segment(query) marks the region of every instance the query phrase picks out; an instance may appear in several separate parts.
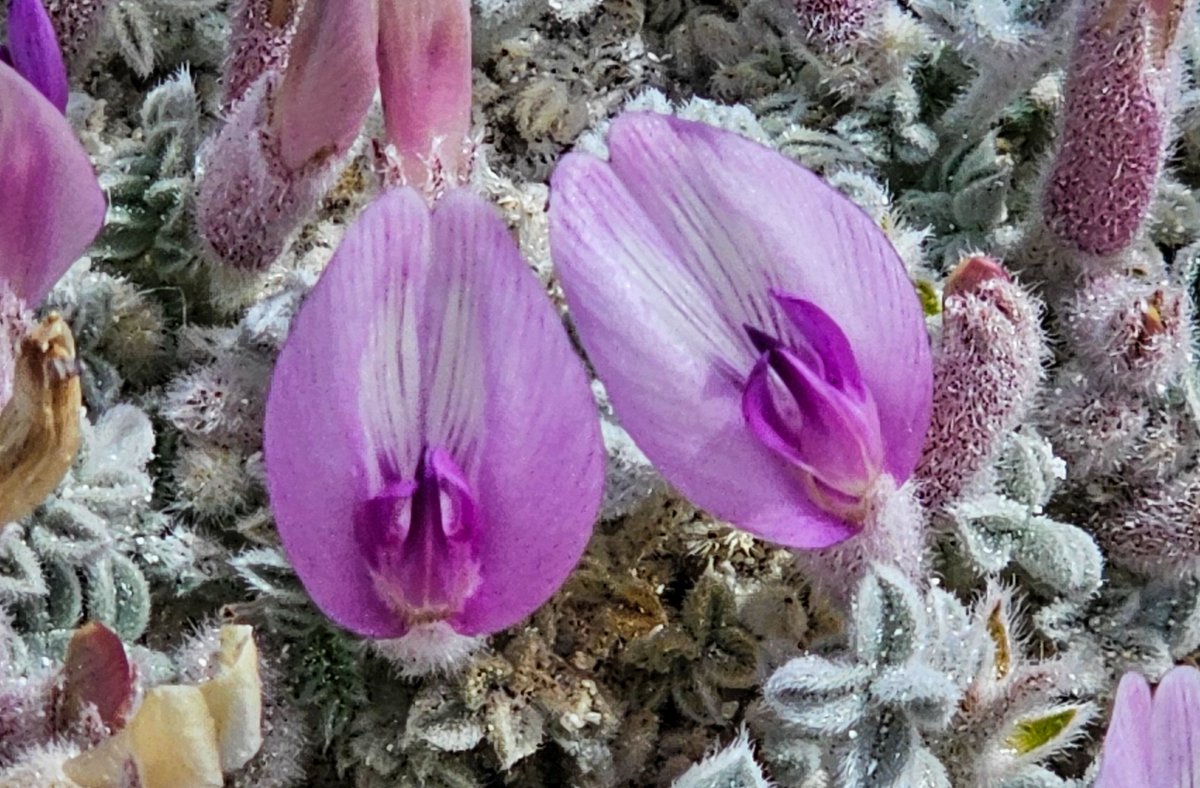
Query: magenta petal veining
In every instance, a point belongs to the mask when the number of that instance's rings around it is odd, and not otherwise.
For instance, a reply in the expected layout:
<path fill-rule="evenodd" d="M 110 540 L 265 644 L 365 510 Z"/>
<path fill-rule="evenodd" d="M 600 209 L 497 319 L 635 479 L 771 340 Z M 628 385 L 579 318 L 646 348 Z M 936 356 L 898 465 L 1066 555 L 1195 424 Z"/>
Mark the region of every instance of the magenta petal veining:
<path fill-rule="evenodd" d="M 883 468 L 883 449 L 877 409 L 869 391 L 863 385 L 851 347 L 838 326 L 814 303 L 774 294 L 798 332 L 800 343 L 796 348 L 751 326 L 746 329 L 760 356 L 748 378 L 743 395 L 743 413 L 753 434 L 783 459 L 795 465 L 814 504 L 855 523 L 863 519 L 862 505 Z"/>
<path fill-rule="evenodd" d="M 400 638 L 414 626 L 439 621 L 465 636 L 495 632 L 527 616 L 557 589 L 583 553 L 599 505 L 605 462 L 598 421 L 585 373 L 549 300 L 521 257 L 504 224 L 487 203 L 463 191 L 448 193 L 431 211 L 415 190 L 385 192 L 355 222 L 296 318 L 273 375 L 265 422 L 265 452 L 271 501 L 285 549 L 316 604 L 334 621 L 360 634 L 378 638 Z"/>
<path fill-rule="evenodd" d="M 449 453 L 441 448 L 425 449 L 411 480 L 398 478 L 385 484 L 380 493 L 366 502 L 356 520 L 359 545 L 377 589 L 389 606 L 410 623 L 440 620 L 456 615 L 479 585 L 479 568 L 474 546 L 478 533 L 478 510 L 467 481 Z"/>
<path fill-rule="evenodd" d="M 579 335 L 624 427 L 664 476 L 697 505 L 759 536 L 793 547 L 823 548 L 858 533 L 867 492 L 884 474 L 903 484 L 917 463 L 930 417 L 931 357 L 922 313 L 904 266 L 886 238 L 866 214 L 810 172 L 781 155 L 736 135 L 701 124 L 649 113 L 628 113 L 612 123 L 607 162 L 579 152 L 566 156 L 552 177 L 551 249 Z"/>

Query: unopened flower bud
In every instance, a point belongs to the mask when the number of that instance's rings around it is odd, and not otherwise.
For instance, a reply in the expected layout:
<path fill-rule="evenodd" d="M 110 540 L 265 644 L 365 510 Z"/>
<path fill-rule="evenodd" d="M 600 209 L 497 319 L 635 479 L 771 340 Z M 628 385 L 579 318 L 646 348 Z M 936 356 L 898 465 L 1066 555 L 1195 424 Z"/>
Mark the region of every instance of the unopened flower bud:
<path fill-rule="evenodd" d="M 937 509 L 953 501 L 1000 447 L 1005 436 L 1021 422 L 1040 384 L 1046 347 L 1041 329 L 1038 304 L 1020 285 L 1012 281 L 999 263 L 986 257 L 974 256 L 962 261 L 946 284 L 941 342 L 936 361 L 932 422 L 917 475 L 922 484 L 918 495 L 926 506 Z"/>
<path fill-rule="evenodd" d="M 470 2 L 462 0 L 380 0 L 379 45 L 380 86 L 387 136 L 390 143 L 388 177 L 394 184 L 413 186 L 430 197 L 447 188 L 463 183 L 469 173 L 472 83 Z"/>
<path fill-rule="evenodd" d="M 1200 569 L 1200 476 L 1193 474 L 1181 476 L 1160 487 L 1138 490 L 1134 499 L 1126 508 L 1092 519 L 1091 526 L 1097 540 L 1111 562 L 1141 574 L 1158 577 L 1193 574 Z"/>
<path fill-rule="evenodd" d="M 1191 365 L 1191 307 L 1186 293 L 1170 283 L 1143 280 L 1124 274 L 1115 274 L 1092 279 L 1077 294 L 1067 321 L 1069 338 L 1089 376 L 1101 388 L 1107 387 L 1130 393 L 1151 394 L 1161 391 Z"/>
<path fill-rule="evenodd" d="M 309 0 L 299 21 L 283 75 L 268 72 L 252 85 L 233 109 L 229 122 L 201 154 L 204 168 L 196 209 L 197 227 L 216 259 L 239 268 L 261 269 L 273 262 L 334 180 L 343 157 L 356 139 L 374 94 L 377 77 L 375 46 L 378 28 L 373 3 L 365 0 L 336 4 L 326 0 Z"/>
<path fill-rule="evenodd" d="M 1186 3 L 1170 1 L 1088 0 L 1082 10 L 1078 33 L 1067 76 L 1064 120 L 1060 147 L 1046 183 L 1042 204 L 1047 226 L 1061 241 L 1089 255 L 1108 256 L 1129 247 L 1147 214 L 1163 158 L 1172 106 L 1175 37 Z"/>
<path fill-rule="evenodd" d="M 238 268 L 255 270 L 267 267 L 282 253 L 307 216 L 313 211 L 336 175 L 334 168 L 318 165 L 293 171 L 283 164 L 278 140 L 264 128 L 269 113 L 268 100 L 273 80 L 269 75 L 255 85 L 235 108 L 227 125 L 202 151 L 203 171 L 196 206 L 196 226 L 215 259 Z"/>

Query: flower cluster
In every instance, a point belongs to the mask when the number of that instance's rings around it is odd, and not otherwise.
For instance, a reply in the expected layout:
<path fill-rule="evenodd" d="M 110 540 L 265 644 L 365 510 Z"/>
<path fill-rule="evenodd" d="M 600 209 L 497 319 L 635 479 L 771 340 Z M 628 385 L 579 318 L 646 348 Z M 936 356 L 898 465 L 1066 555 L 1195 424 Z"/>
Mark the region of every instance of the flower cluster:
<path fill-rule="evenodd" d="M 851 538 L 876 539 L 879 490 L 892 495 L 915 468 L 930 415 L 930 354 L 917 298 L 895 253 L 865 214 L 801 167 L 733 134 L 655 114 L 632 113 L 617 120 L 609 135 L 609 162 L 578 153 L 564 159 L 552 183 L 551 240 L 576 326 L 622 423 L 667 479 L 715 514 L 774 542 L 820 549 Z M 449 649 L 454 637 L 496 632 L 524 617 L 549 596 L 579 559 L 597 512 L 603 467 L 597 415 L 580 363 L 500 221 L 476 197 L 451 192 L 429 210 L 410 189 L 383 194 L 356 222 L 298 315 L 276 366 L 266 413 L 266 459 L 272 503 L 288 554 L 318 605 L 343 626 L 377 639 L 400 639 L 387 650 L 419 661 L 425 652 Z M 754 186 L 770 178 L 783 195 L 774 214 L 757 213 Z"/>

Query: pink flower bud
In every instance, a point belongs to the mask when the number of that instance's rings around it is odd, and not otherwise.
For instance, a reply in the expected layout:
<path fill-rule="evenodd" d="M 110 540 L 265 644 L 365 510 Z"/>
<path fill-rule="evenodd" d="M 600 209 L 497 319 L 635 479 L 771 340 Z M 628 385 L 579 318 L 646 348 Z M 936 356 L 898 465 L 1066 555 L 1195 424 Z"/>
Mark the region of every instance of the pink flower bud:
<path fill-rule="evenodd" d="M 1200 476 L 1193 472 L 1160 486 L 1136 489 L 1129 504 L 1125 508 L 1094 518 L 1090 527 L 1110 562 L 1144 575 L 1157 577 L 1193 575 L 1200 567 Z"/>
<path fill-rule="evenodd" d="M 1042 202 L 1046 224 L 1059 239 L 1087 254 L 1105 256 L 1126 248 L 1139 230 L 1149 206 L 1163 158 L 1170 116 L 1175 64 L 1172 50 L 1185 3 L 1172 0 L 1087 0 L 1082 11 L 1078 33 L 1067 76 L 1064 120 L 1060 147 L 1046 183 Z"/>
<path fill-rule="evenodd" d="M 923 484 L 918 495 L 926 506 L 935 509 L 952 502 L 986 465 L 1006 435 L 1020 423 L 1034 397 L 1042 377 L 1042 361 L 1047 351 L 1040 325 L 1039 304 L 993 260 L 978 255 L 962 261 L 946 284 L 941 342 L 936 362 L 932 422 L 916 474 Z"/>
<path fill-rule="evenodd" d="M 373 97 L 377 78 L 374 49 L 378 28 L 373 0 L 309 0 L 299 21 L 284 74 L 266 73 L 242 96 L 225 127 L 201 154 L 205 166 L 196 207 L 197 228 L 217 259 L 239 268 L 263 269 L 276 259 L 336 177 L 341 159 L 356 139 Z"/>
<path fill-rule="evenodd" d="M 470 4 L 468 0 L 379 0 L 379 76 L 387 135 L 395 156 L 393 179 L 398 183 L 428 190 L 443 181 L 450 186 L 465 181 L 469 167 L 472 77 Z"/>
<path fill-rule="evenodd" d="M 374 95 L 379 75 L 375 60 L 376 39 L 379 31 L 375 0 L 309 0 L 304 8 L 291 46 L 286 69 L 271 101 L 269 121 L 271 131 L 278 141 L 281 163 L 294 172 L 344 154 L 358 136 Z"/>
<path fill-rule="evenodd" d="M 269 75 L 256 84 L 235 108 L 227 125 L 201 152 L 203 171 L 196 206 L 197 229 L 216 259 L 238 268 L 254 270 L 266 268 L 282 253 L 304 220 L 314 209 L 336 175 L 336 168 L 323 161 L 297 170 L 290 169 L 283 162 L 278 139 L 267 130 L 268 99 L 274 83 Z"/>

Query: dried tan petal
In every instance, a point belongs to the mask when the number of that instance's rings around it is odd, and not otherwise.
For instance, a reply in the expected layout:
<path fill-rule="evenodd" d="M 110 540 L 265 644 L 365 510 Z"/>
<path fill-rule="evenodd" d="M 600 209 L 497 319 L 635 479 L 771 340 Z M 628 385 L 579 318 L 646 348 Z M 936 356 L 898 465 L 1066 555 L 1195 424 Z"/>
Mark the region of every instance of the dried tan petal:
<path fill-rule="evenodd" d="M 63 766 L 63 773 L 82 788 L 110 788 L 126 784 L 126 777 L 134 770 L 130 734 L 125 730 L 103 741 L 99 745 L 65 762 Z"/>
<path fill-rule="evenodd" d="M 229 772 L 241 768 L 255 756 L 262 744 L 262 686 L 259 671 L 258 654 L 251 626 L 229 625 L 221 627 L 219 650 L 216 655 L 218 666 L 214 677 L 199 686 L 215 725 L 222 771 Z"/>
<path fill-rule="evenodd" d="M 12 398 L 0 413 L 0 524 L 20 520 L 54 490 L 70 466 L 80 446 L 80 426 L 81 392 L 73 338 L 70 329 L 57 313 L 52 313 L 21 342 L 16 367 Z"/>
<path fill-rule="evenodd" d="M 147 694 L 137 713 L 127 727 L 141 788 L 219 788 L 223 783 L 215 726 L 202 692 L 195 686 L 166 685 L 153 688 Z"/>

